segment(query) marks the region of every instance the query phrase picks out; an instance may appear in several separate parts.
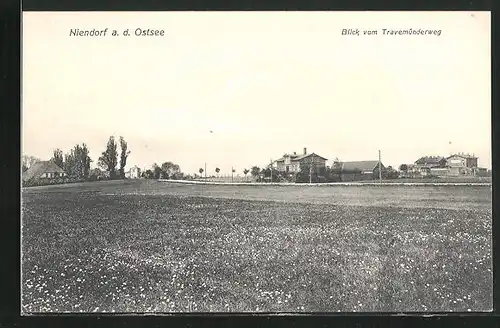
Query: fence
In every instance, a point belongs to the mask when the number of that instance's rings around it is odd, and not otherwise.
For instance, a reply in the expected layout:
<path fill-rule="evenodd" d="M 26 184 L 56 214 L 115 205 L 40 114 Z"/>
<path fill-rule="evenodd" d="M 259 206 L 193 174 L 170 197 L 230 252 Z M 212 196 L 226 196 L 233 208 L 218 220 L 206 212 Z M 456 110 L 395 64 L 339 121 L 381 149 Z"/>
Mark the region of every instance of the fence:
<path fill-rule="evenodd" d="M 229 182 L 236 182 L 240 183 L 245 182 L 254 182 L 255 178 L 249 175 L 245 177 L 246 176 L 235 176 L 231 177 L 231 175 L 219 175 L 221 176 L 216 176 L 198 177 L 193 180 L 199 181 L 216 182 L 222 182 L 220 183 Z"/>

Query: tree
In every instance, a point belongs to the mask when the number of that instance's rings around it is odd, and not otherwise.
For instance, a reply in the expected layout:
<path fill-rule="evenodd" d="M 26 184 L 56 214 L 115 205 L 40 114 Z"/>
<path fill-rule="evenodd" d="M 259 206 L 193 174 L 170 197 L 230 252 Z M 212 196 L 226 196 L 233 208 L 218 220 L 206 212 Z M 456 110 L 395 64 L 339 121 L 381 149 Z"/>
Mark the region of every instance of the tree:
<path fill-rule="evenodd" d="M 164 179 L 168 179 L 177 178 L 181 172 L 180 169 L 179 165 L 176 164 L 169 161 L 170 162 L 164 162 L 161 166 L 161 175 Z"/>
<path fill-rule="evenodd" d="M 149 179 L 153 179 L 154 177 L 154 172 L 150 169 L 148 169 L 143 172 L 142 172 L 141 176 L 144 178 Z"/>
<path fill-rule="evenodd" d="M 100 169 L 99 168 L 95 168 L 91 170 L 90 171 L 88 180 L 94 181 L 98 180 L 102 178 L 102 173 Z"/>
<path fill-rule="evenodd" d="M 397 179 L 399 176 L 399 172 L 391 167 L 393 166 L 388 166 L 384 173 L 385 173 L 385 178 L 388 179 Z"/>
<path fill-rule="evenodd" d="M 255 177 L 259 177 L 261 169 L 257 166 L 253 166 L 250 171 L 252 176 L 255 178 Z"/>
<path fill-rule="evenodd" d="M 161 178 L 161 174 L 162 172 L 161 167 L 159 167 L 155 162 L 152 167 L 153 177 L 153 179 L 159 179 Z"/>
<path fill-rule="evenodd" d="M 199 170 L 200 175 L 202 175 L 204 171 L 203 167 L 202 169 L 201 167 Z"/>
<path fill-rule="evenodd" d="M 63 168 L 69 177 L 74 177 L 73 170 L 75 160 L 74 157 L 73 151 L 72 151 L 69 153 L 65 154 L 63 165 Z"/>
<path fill-rule="evenodd" d="M 100 167 L 108 172 L 111 179 L 116 179 L 116 169 L 118 160 L 117 159 L 118 155 L 117 150 L 117 144 L 115 140 L 114 136 L 110 136 L 107 145 L 106 149 L 99 158 L 98 163 Z"/>
<path fill-rule="evenodd" d="M 246 178 L 246 175 L 251 171 L 245 168 L 243 171 L 243 172 Z"/>
<path fill-rule="evenodd" d="M 269 179 L 270 181 L 274 182 L 281 181 L 282 179 L 282 177 L 277 170 L 273 170 L 269 167 L 266 168 L 261 170 L 260 174 Z"/>
<path fill-rule="evenodd" d="M 63 154 L 62 150 L 59 149 L 55 149 L 53 152 L 53 154 L 52 161 L 61 168 L 65 167 L 64 166 L 64 161 Z"/>
<path fill-rule="evenodd" d="M 92 161 L 89 155 L 89 150 L 86 144 L 84 142 L 81 147 L 79 149 L 78 157 L 78 161 L 82 163 L 83 169 L 83 177 L 84 179 L 88 179 L 90 172 L 90 165 Z"/>
<path fill-rule="evenodd" d="M 90 165 L 92 161 L 89 156 L 89 150 L 84 142 L 81 146 L 78 144 L 74 146 L 70 153 L 65 155 L 65 158 L 63 162 L 63 167 L 65 171 L 70 177 L 81 180 L 82 179 L 88 179 L 90 174 Z"/>
<path fill-rule="evenodd" d="M 38 162 L 40 162 L 40 159 L 36 157 L 28 155 L 23 155 L 22 158 L 22 171 L 24 172 L 29 169 L 32 165 Z"/>
<path fill-rule="evenodd" d="M 330 168 L 329 173 L 329 181 L 334 182 L 340 182 L 342 179 L 342 163 L 336 158 Z"/>
<path fill-rule="evenodd" d="M 128 145 L 127 143 L 121 135 L 119 139 L 120 143 L 120 147 L 121 151 L 120 158 L 120 165 L 119 174 L 121 179 L 125 179 L 125 171 L 124 171 L 126 164 L 127 159 L 130 152 L 128 149 L 127 151 Z"/>
<path fill-rule="evenodd" d="M 220 168 L 217 167 L 215 170 L 216 174 L 218 175 L 220 171 Z"/>
<path fill-rule="evenodd" d="M 399 170 L 404 173 L 405 176 L 407 176 L 408 172 L 409 169 L 407 164 L 402 164 L 399 166 Z"/>

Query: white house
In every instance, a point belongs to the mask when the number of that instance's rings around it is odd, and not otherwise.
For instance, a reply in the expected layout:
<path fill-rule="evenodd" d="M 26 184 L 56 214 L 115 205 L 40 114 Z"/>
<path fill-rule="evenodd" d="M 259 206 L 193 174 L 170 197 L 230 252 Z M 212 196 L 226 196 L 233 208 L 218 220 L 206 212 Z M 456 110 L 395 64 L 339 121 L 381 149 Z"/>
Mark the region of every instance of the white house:
<path fill-rule="evenodd" d="M 453 176 L 468 175 L 474 175 L 475 170 L 478 168 L 478 157 L 472 155 L 460 153 L 452 155 L 447 158 L 447 163 L 449 167 L 449 174 Z"/>
<path fill-rule="evenodd" d="M 141 175 L 141 170 L 139 167 L 135 166 L 133 166 L 125 173 L 125 177 L 129 179 L 139 179 Z"/>

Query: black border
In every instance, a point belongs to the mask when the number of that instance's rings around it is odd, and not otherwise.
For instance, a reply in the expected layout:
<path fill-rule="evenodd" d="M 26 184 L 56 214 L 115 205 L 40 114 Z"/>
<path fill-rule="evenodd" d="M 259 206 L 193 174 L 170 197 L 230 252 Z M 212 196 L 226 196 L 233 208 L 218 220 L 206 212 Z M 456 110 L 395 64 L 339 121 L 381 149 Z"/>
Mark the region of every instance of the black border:
<path fill-rule="evenodd" d="M 200 11 L 229 10 L 233 11 L 248 10 L 285 10 L 289 11 L 300 10 L 423 10 L 490 10 L 495 0 L 429 0 L 413 1 L 405 0 L 369 1 L 349 0 L 339 1 L 314 0 L 306 1 L 254 1 L 250 0 L 234 1 L 225 1 L 183 0 L 172 1 L 144 0 L 140 1 L 134 0 L 107 1 L 91 0 L 23 0 L 23 11 L 165 11 L 185 10 L 190 11 L 196 10 Z"/>
<path fill-rule="evenodd" d="M 0 218 L 0 250 L 1 258 L 0 271 L 1 275 L 0 284 L 1 305 L 0 310 L 0 326 L 5 320 L 6 314 L 9 318 L 15 318 L 20 308 L 20 297 L 19 293 L 20 279 L 19 273 L 20 265 L 20 174 L 19 166 L 20 162 L 20 56 L 20 5 L 7 1 L 0 4 L 1 40 L 0 50 L 1 66 L 1 96 L 2 102 L 0 108 L 0 141 L 2 145 L 0 149 L 0 155 L 4 160 L 0 167 L 0 176 L 3 181 L 0 186 L 1 211 Z"/>
<path fill-rule="evenodd" d="M 5 85 L 0 121 L 1 153 L 4 160 L 0 162 L 1 181 L 0 185 L 1 215 L 0 242 L 2 258 L 0 286 L 1 303 L 0 314 L 0 326 L 44 327 L 95 326 L 111 327 L 120 326 L 187 326 L 192 327 L 200 325 L 221 327 L 234 326 L 279 326 L 294 327 L 301 326 L 312 327 L 339 324 L 343 326 L 392 326 L 410 327 L 422 325 L 437 325 L 485 327 L 495 325 L 500 308 L 500 299 L 495 297 L 494 314 L 410 314 L 406 315 L 384 314 L 345 314 L 341 316 L 325 314 L 301 315 L 297 314 L 289 315 L 176 315 L 154 316 L 38 316 L 20 317 L 20 278 L 19 274 L 20 260 L 20 178 L 20 91 L 20 26 L 21 6 L 5 0 L 0 3 L 2 34 L 0 50 L 2 61 L 2 85 Z M 220 10 L 431 10 L 492 10 L 492 36 L 493 44 L 497 28 L 494 8 L 495 0 L 467 1 L 445 1 L 429 0 L 412 2 L 403 0 L 397 1 L 336 1 L 335 4 L 324 1 L 303 1 L 299 4 L 295 1 L 287 3 L 245 1 L 221 3 L 214 1 L 210 4 L 201 0 L 160 2 L 152 0 L 135 1 L 127 0 L 116 1 L 92 0 L 25 0 L 22 7 L 23 11 L 107 11 Z M 495 47 L 492 46 L 492 162 L 496 163 L 498 146 L 496 128 L 499 116 L 497 111 Z M 500 200 L 497 178 L 500 174 L 499 168 L 493 165 L 493 218 L 498 217 Z M 493 219 L 493 254 L 495 259 L 499 248 L 497 240 L 499 226 Z M 499 284 L 494 283 L 494 296 L 499 296 Z M 494 262 L 495 283 L 499 274 Z"/>

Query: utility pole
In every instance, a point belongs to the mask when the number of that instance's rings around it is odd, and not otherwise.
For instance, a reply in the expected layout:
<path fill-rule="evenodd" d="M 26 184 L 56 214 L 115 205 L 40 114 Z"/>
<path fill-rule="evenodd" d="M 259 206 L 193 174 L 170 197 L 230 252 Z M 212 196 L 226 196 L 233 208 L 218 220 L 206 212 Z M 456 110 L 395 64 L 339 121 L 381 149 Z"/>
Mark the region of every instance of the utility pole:
<path fill-rule="evenodd" d="M 273 170 L 273 166 L 272 168 L 273 162 L 271 158 L 270 163 L 270 181 L 272 184 L 273 180 L 273 175 L 272 177 Z"/>
<path fill-rule="evenodd" d="M 231 171 L 231 183 L 233 183 L 233 175 L 234 169 L 232 166 Z"/>
<path fill-rule="evenodd" d="M 312 171 L 314 155 L 315 154 L 311 155 L 311 159 L 310 172 L 310 177 L 309 182 L 311 185 L 312 181 Z"/>
<path fill-rule="evenodd" d="M 207 173 L 206 165 L 206 161 L 204 164 L 204 175 L 206 181 L 206 171 Z"/>
<path fill-rule="evenodd" d="M 381 169 L 382 171 L 381 164 L 381 152 L 379 149 L 379 159 L 378 163 L 379 179 L 380 183 L 382 182 L 382 178 Z"/>

